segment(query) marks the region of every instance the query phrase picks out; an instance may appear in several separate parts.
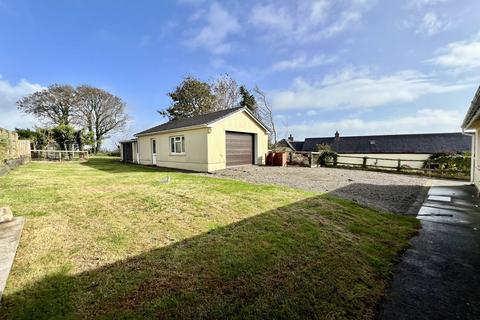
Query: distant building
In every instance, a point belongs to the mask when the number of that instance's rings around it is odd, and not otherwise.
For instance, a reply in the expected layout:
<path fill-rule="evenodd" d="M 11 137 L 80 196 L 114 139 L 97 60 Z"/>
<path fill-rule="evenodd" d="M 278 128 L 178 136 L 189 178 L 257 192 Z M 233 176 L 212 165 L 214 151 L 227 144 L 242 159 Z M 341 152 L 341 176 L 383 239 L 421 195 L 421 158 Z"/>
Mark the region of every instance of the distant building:
<path fill-rule="evenodd" d="M 277 143 L 276 148 L 285 151 L 301 151 L 308 152 L 317 151 L 317 145 L 327 145 L 339 155 L 361 157 L 382 158 L 396 160 L 427 160 L 432 154 L 441 153 L 463 153 L 471 150 L 471 137 L 463 135 L 461 132 L 455 133 L 408 134 L 388 135 L 356 136 L 350 136 L 342 137 L 338 131 L 331 137 L 307 138 L 303 141 L 294 141 L 292 136 Z M 416 162 L 403 162 L 409 166 L 419 168 L 424 164 L 420 161 Z M 351 158 L 352 163 L 360 163 L 363 160 Z M 349 160 L 346 158 L 342 158 L 343 163 Z M 382 165 L 382 163 L 376 163 L 376 165 Z M 391 165 L 391 160 L 390 163 L 385 165 Z"/>

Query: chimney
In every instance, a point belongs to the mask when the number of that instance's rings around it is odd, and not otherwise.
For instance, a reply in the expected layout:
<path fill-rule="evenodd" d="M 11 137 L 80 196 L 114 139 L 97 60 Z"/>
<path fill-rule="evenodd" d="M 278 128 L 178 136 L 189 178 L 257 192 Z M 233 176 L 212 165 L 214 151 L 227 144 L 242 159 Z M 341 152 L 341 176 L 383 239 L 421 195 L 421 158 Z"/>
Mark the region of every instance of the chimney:
<path fill-rule="evenodd" d="M 294 138 L 291 133 L 288 138 L 287 138 L 289 142 L 293 142 L 294 140 Z"/>
<path fill-rule="evenodd" d="M 336 130 L 334 137 L 335 135 L 335 141 L 338 141 L 340 138 L 339 132 L 337 131 Z"/>

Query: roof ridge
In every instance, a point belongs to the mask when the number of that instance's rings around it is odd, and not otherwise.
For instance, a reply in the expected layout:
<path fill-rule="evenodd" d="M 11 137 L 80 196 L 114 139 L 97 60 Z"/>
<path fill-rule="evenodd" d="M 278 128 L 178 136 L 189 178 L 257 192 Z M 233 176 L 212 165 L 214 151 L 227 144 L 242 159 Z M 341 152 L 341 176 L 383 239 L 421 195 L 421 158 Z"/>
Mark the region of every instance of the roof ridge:
<path fill-rule="evenodd" d="M 366 135 L 346 136 L 340 136 L 340 140 L 346 138 L 356 138 L 377 137 L 392 137 L 413 136 L 423 136 L 440 135 L 444 135 L 461 134 L 461 132 L 443 132 L 439 133 L 418 133 L 398 134 L 377 135 Z M 331 136 L 327 137 L 309 137 L 305 138 L 305 140 L 310 139 L 335 139 L 335 137 Z"/>
<path fill-rule="evenodd" d="M 229 108 L 224 109 L 220 110 L 213 111 L 206 113 L 195 115 L 189 117 L 183 118 L 179 118 L 171 120 L 168 121 L 162 124 L 159 125 L 161 125 L 175 121 L 179 121 L 189 119 L 193 119 L 198 117 L 209 116 L 217 113 L 221 113 L 224 112 L 229 113 L 245 107 L 240 106 L 239 107 Z"/>
<path fill-rule="evenodd" d="M 252 118 L 256 122 L 267 131 L 269 131 L 268 127 L 263 124 L 247 107 L 240 106 L 238 107 L 225 109 L 197 115 L 185 118 L 174 119 L 135 134 L 134 136 L 156 133 L 156 132 L 176 130 L 183 128 L 206 126 L 225 118 L 232 114 L 245 111 L 249 114 Z"/>

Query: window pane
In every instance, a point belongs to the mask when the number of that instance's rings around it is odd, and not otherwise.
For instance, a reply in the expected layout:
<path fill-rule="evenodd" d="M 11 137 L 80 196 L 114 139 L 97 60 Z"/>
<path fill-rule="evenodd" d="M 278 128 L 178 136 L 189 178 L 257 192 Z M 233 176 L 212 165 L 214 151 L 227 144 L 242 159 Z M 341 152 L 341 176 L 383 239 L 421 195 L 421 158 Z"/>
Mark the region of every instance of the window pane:
<path fill-rule="evenodd" d="M 176 152 L 174 150 L 174 138 L 170 138 L 171 146 L 171 153 L 172 153 Z"/>
<path fill-rule="evenodd" d="M 175 152 L 177 153 L 181 153 L 182 151 L 180 150 L 182 150 L 181 146 L 181 142 L 175 142 Z"/>
<path fill-rule="evenodd" d="M 152 153 L 156 154 L 156 141 L 154 140 L 152 140 Z"/>
<path fill-rule="evenodd" d="M 185 140 L 183 136 L 181 140 L 182 149 L 182 153 L 185 153 Z"/>

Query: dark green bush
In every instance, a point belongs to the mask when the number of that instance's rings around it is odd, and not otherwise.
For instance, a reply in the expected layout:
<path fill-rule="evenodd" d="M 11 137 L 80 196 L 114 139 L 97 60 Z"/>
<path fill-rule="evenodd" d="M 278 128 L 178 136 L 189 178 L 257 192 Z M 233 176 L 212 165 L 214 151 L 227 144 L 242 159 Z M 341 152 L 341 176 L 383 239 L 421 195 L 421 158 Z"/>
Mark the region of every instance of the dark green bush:
<path fill-rule="evenodd" d="M 338 156 L 336 152 L 330 151 L 322 151 L 320 155 L 318 160 L 318 164 L 322 166 L 327 165 L 332 165 L 336 166 L 337 164 L 337 160 Z"/>
<path fill-rule="evenodd" d="M 467 155 L 442 153 L 438 153 L 430 156 L 424 163 L 423 167 L 427 169 L 436 169 L 441 170 L 456 171 L 465 173 L 469 173 L 470 169 L 471 161 L 471 157 Z"/>

